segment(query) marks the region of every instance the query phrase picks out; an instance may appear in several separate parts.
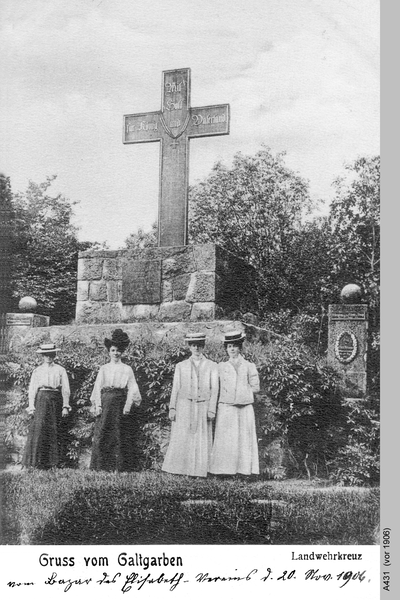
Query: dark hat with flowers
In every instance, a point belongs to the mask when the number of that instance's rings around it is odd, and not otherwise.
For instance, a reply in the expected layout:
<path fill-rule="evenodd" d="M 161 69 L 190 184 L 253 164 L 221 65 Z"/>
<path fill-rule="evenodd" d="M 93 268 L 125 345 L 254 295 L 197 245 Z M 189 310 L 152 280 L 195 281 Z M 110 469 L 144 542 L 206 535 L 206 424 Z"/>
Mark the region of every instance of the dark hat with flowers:
<path fill-rule="evenodd" d="M 105 338 L 104 343 L 105 347 L 109 350 L 111 346 L 117 347 L 120 352 L 124 352 L 127 348 L 129 346 L 130 340 L 127 334 L 121 329 L 117 329 L 112 332 L 111 338 Z"/>

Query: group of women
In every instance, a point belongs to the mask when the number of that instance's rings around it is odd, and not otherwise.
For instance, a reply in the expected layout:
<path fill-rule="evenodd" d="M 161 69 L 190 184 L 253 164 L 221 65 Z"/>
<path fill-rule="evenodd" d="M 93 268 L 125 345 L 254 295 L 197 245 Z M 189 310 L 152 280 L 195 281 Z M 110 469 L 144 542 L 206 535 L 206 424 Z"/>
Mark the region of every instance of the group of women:
<path fill-rule="evenodd" d="M 164 471 L 177 474 L 206 477 L 208 473 L 223 475 L 251 475 L 259 473 L 258 450 L 253 406 L 254 394 L 259 391 L 259 378 L 255 365 L 245 360 L 241 354 L 244 336 L 239 330 L 225 334 L 224 344 L 230 360 L 218 364 L 206 358 L 203 353 L 206 337 L 201 333 L 187 334 L 186 338 L 191 354 L 190 358 L 178 364 L 175 370 L 169 412 L 169 417 L 172 422 L 170 441 L 162 468 Z"/>
<path fill-rule="evenodd" d="M 238 330 L 225 333 L 224 343 L 229 359 L 218 364 L 203 355 L 206 337 L 203 333 L 188 333 L 185 338 L 190 350 L 190 357 L 176 365 L 169 408 L 171 431 L 169 444 L 162 467 L 164 472 L 205 478 L 209 473 L 217 475 L 254 475 L 259 473 L 258 450 L 253 406 L 254 396 L 259 390 L 259 378 L 255 365 L 244 359 L 241 352 L 245 335 Z M 130 341 L 127 334 L 116 328 L 111 337 L 103 340 L 110 359 L 98 372 L 91 397 L 92 410 L 96 418 L 90 467 L 95 470 L 123 471 L 126 442 L 124 438 L 124 416 L 129 414 L 133 405 L 140 406 L 141 396 L 132 368 L 120 360 Z M 60 431 L 62 420 L 70 411 L 69 397 L 70 391 L 67 373 L 62 366 L 54 362 L 58 348 L 53 344 L 42 344 L 37 352 L 43 356 L 43 364 L 34 370 L 30 381 L 28 410 L 34 417 L 30 426 L 23 461 L 25 467 L 48 468 L 58 466 L 61 459 Z"/>

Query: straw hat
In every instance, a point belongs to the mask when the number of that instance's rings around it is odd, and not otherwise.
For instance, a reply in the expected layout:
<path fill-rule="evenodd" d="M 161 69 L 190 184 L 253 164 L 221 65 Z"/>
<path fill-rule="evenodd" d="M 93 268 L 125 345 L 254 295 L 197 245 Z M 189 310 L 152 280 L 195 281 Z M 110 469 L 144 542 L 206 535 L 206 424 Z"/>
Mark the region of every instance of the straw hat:
<path fill-rule="evenodd" d="M 198 343 L 205 343 L 206 337 L 205 333 L 199 332 L 188 332 L 185 337 L 185 339 L 188 344 L 193 343 L 191 344 Z"/>
<path fill-rule="evenodd" d="M 46 344 L 41 344 L 39 348 L 36 352 L 40 354 L 51 354 L 55 353 L 61 349 L 57 347 L 52 343 L 44 343 Z"/>
<path fill-rule="evenodd" d="M 242 342 L 246 337 L 246 336 L 242 331 L 236 330 L 237 331 L 232 331 L 225 333 L 224 340 L 224 344 Z"/>

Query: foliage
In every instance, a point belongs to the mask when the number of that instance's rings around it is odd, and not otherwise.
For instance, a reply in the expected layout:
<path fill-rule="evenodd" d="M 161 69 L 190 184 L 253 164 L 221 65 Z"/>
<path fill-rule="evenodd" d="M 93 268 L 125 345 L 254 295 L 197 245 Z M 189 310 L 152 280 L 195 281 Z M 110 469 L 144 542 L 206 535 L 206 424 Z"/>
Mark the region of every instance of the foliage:
<path fill-rule="evenodd" d="M 257 405 L 259 424 L 260 448 L 268 448 L 269 444 L 278 437 L 291 459 L 286 466 L 291 475 L 327 477 L 327 461 L 335 457 L 343 440 L 337 437 L 337 428 L 344 416 L 342 403 L 343 393 L 338 376 L 333 370 L 325 366 L 323 362 L 317 361 L 300 346 L 290 341 L 280 340 L 269 347 L 268 352 L 261 352 L 255 359 L 260 375 L 261 385 L 261 395 Z"/>
<path fill-rule="evenodd" d="M 5 313 L 10 311 L 12 305 L 10 280 L 12 271 L 11 250 L 11 228 L 13 219 L 12 200 L 12 193 L 11 189 L 10 178 L 0 173 L 0 314 Z"/>
<path fill-rule="evenodd" d="M 274 157 L 268 147 L 264 146 L 253 157 L 237 153 L 234 157 L 231 169 L 219 162 L 215 164 L 210 175 L 206 179 L 190 189 L 189 218 L 190 240 L 196 243 L 214 242 L 221 245 L 256 268 L 259 278 L 259 301 L 262 314 L 269 310 L 296 306 L 296 292 L 291 281 L 293 253 L 292 249 L 301 227 L 302 220 L 312 207 L 307 182 L 285 166 L 282 152 Z"/>
<path fill-rule="evenodd" d="M 338 299 L 340 290 L 348 283 L 355 283 L 361 286 L 364 296 L 364 300 L 368 302 L 373 319 L 373 327 L 379 323 L 380 244 L 380 156 L 360 158 L 345 166 L 346 174 L 334 180 L 335 197 L 331 204 L 329 219 L 332 235 L 330 250 L 330 257 L 332 265 L 332 272 L 327 282 L 330 294 L 335 293 L 334 301 Z"/>
<path fill-rule="evenodd" d="M 321 317 L 316 314 L 309 314 L 306 312 L 295 313 L 289 309 L 282 309 L 278 311 L 268 313 L 262 321 L 260 321 L 259 326 L 268 330 L 272 331 L 276 334 L 283 336 L 290 340 L 306 347 L 317 355 L 321 346 L 326 346 L 327 338 L 327 325 L 324 311 Z"/>
<path fill-rule="evenodd" d="M 125 248 L 129 250 L 136 250 L 154 247 L 157 246 L 157 232 L 158 230 L 156 221 L 151 225 L 151 230 L 147 232 L 141 227 L 138 228 L 137 232 L 131 234 L 125 241 Z"/>
<path fill-rule="evenodd" d="M 117 544 L 121 545 L 166 543 L 183 544 L 368 544 L 377 543 L 374 534 L 379 517 L 379 493 L 377 489 L 337 488 L 299 482 L 259 482 L 238 479 L 224 480 L 217 478 L 199 479 L 181 478 L 162 473 L 101 473 L 66 469 L 47 472 L 31 471 L 1 475 L 5 500 L 3 512 L 3 544 Z M 107 520 L 98 516 L 107 514 Z"/>
<path fill-rule="evenodd" d="M 246 343 L 245 356 L 256 364 L 261 379 L 261 392 L 256 398 L 255 407 L 262 475 L 267 478 L 281 478 L 287 476 L 326 477 L 339 467 L 335 460 L 350 441 L 354 430 L 348 424 L 353 409 L 344 400 L 345 396 L 337 375 L 321 361 L 315 360 L 304 347 L 290 339 L 279 338 L 266 344 L 259 342 Z M 125 470 L 160 469 L 169 438 L 168 407 L 175 365 L 189 354 L 183 342 L 172 337 L 161 342 L 139 337 L 129 348 L 124 359 L 134 370 L 143 399 L 141 406 L 128 417 L 127 426 L 130 432 L 132 451 Z M 68 419 L 66 442 L 68 450 L 64 466 L 78 465 L 91 445 L 94 419 L 90 409 L 90 397 L 99 367 L 108 359 L 101 339 L 92 336 L 89 344 L 65 338 L 59 360 L 67 370 L 71 384 L 71 413 Z M 29 346 L 24 353 L 10 358 L 12 364 L 7 373 L 14 387 L 6 407 L 6 441 L 10 450 L 18 436 L 26 434 L 29 418 L 24 410 L 27 403 L 27 389 L 30 375 L 37 362 Z M 205 354 L 218 363 L 226 358 L 221 344 L 209 342 Z M 371 450 L 372 454 L 377 452 L 376 444 Z"/>
<path fill-rule="evenodd" d="M 13 197 L 13 206 L 15 213 L 15 223 L 13 239 L 14 273 L 12 284 L 16 306 L 21 297 L 29 295 L 37 300 L 39 313 L 51 316 L 51 324 L 68 323 L 74 317 L 76 300 L 76 284 L 78 252 L 89 248 L 93 244 L 78 241 L 76 227 L 72 224 L 73 208 L 77 203 L 69 200 L 61 194 L 49 195 L 49 189 L 55 177 L 47 177 L 45 182 L 38 184 L 30 181 L 26 193 L 16 193 Z"/>
<path fill-rule="evenodd" d="M 379 481 L 379 403 L 371 397 L 366 399 L 347 398 L 344 402 L 346 413 L 345 435 L 346 445 L 340 448 L 337 455 L 331 464 L 331 478 L 334 482 L 344 485 L 377 485 Z"/>
<path fill-rule="evenodd" d="M 10 177 L 6 177 L 4 174 L 0 173 L 0 206 L 2 210 L 12 210 L 12 195 Z"/>

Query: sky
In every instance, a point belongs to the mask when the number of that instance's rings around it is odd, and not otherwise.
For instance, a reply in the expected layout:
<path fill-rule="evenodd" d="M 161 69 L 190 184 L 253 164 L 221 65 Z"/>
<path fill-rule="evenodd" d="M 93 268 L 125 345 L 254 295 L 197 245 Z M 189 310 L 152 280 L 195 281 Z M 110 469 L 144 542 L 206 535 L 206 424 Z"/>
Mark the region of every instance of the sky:
<path fill-rule="evenodd" d="M 0 171 L 10 177 L 13 192 L 26 190 L 29 180 L 39 183 L 52 175 L 58 175 L 50 190 L 78 203 L 75 210 L 80 239 L 107 243 L 110 248 L 122 247 L 126 238 L 140 227 L 148 230 L 157 217 L 159 181 L 159 143 L 123 145 L 122 140 L 122 115 L 161 110 L 161 71 L 189 67 L 191 71 L 191 106 L 230 103 L 231 120 L 229 136 L 195 139 L 190 142 L 189 184 L 205 179 L 219 159 L 229 166 L 235 153 L 254 154 L 265 143 L 274 153 L 286 151 L 285 164 L 309 181 L 311 197 L 322 200 L 321 212 L 327 211 L 333 195 L 332 181 L 343 172 L 344 165 L 360 156 L 380 154 L 379 108 L 380 96 L 379 0 L 134 0 L 0 0 Z"/>

